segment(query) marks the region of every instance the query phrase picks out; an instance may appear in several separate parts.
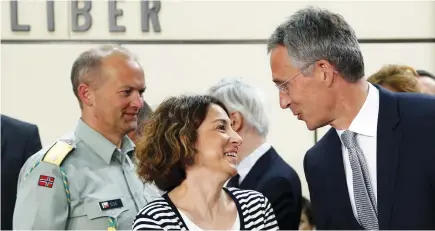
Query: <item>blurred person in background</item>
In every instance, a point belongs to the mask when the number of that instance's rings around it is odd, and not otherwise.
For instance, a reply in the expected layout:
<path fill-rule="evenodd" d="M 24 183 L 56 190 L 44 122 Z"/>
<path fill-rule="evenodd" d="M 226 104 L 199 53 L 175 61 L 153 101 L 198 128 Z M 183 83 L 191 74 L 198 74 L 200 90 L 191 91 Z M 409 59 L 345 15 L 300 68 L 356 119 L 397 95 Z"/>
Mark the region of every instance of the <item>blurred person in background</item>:
<path fill-rule="evenodd" d="M 427 71 L 423 70 L 417 70 L 419 77 L 418 79 L 422 88 L 422 92 L 428 94 L 435 95 L 435 75 L 432 74 Z"/>
<path fill-rule="evenodd" d="M 272 79 L 279 91 L 279 100 L 281 108 L 290 110 L 299 120 L 303 120 L 310 131 L 329 125 L 333 126 L 306 154 L 304 160 L 304 168 L 309 190 L 317 230 L 334 229 L 342 229 L 353 230 L 358 229 L 375 230 L 398 229 L 435 229 L 435 169 L 435 145 L 433 141 L 435 128 L 435 97 L 423 94 L 395 93 L 367 82 L 364 76 L 364 60 L 354 31 L 342 16 L 327 10 L 313 7 L 307 7 L 297 11 L 287 20 L 278 26 L 269 38 L 267 50 L 270 54 L 270 65 L 272 73 Z"/>
<path fill-rule="evenodd" d="M 17 184 L 20 170 L 28 158 L 42 148 L 38 127 L 34 124 L 22 121 L 2 114 L 1 117 L 1 230 L 12 230 L 12 226 L 13 214 L 17 192 Z"/>
<path fill-rule="evenodd" d="M 143 106 L 139 111 L 137 116 L 138 118 L 138 124 L 136 129 L 131 131 L 128 135 L 130 139 L 134 142 L 141 136 L 143 130 L 143 126 L 145 122 L 146 123 L 153 112 L 153 111 L 149 104 L 145 101 L 143 101 Z"/>
<path fill-rule="evenodd" d="M 302 210 L 300 222 L 299 226 L 299 230 L 315 230 L 315 225 L 310 201 L 307 198 L 303 197 L 302 200 Z"/>
<path fill-rule="evenodd" d="M 214 97 L 208 96 L 195 95 L 189 96 L 171 97 L 163 101 L 154 112 L 150 120 L 145 126 L 143 136 L 139 139 L 136 157 L 138 161 L 138 174 L 144 182 L 155 182 L 160 189 L 167 192 L 162 197 L 151 202 L 138 213 L 133 225 L 133 230 L 254 230 L 260 229 L 269 230 L 277 230 L 278 226 L 270 202 L 260 193 L 255 191 L 224 187 L 224 183 L 231 177 L 237 174 L 236 169 L 238 150 L 243 139 L 232 129 L 228 111 L 224 105 Z"/>
<path fill-rule="evenodd" d="M 377 84 L 391 91 L 396 92 L 410 92 L 421 93 L 422 91 L 420 84 L 417 78 L 418 74 L 415 69 L 411 67 L 402 65 L 387 65 L 382 67 L 379 71 L 370 76 L 367 81 L 373 84 Z"/>
<path fill-rule="evenodd" d="M 254 190 L 260 192 L 266 196 L 272 205 L 278 222 L 279 228 L 285 230 L 298 230 L 301 211 L 301 185 L 299 177 L 292 167 L 286 163 L 266 139 L 269 129 L 269 120 L 266 108 L 266 100 L 259 90 L 245 82 L 240 78 L 224 78 L 209 89 L 208 94 L 217 98 L 228 108 L 230 115 L 232 129 L 242 138 L 243 142 L 238 149 L 238 159 L 239 163 L 237 167 L 238 174 L 230 179 L 227 186 Z"/>
<path fill-rule="evenodd" d="M 71 73 L 72 89 L 79 102 L 81 116 L 73 133 L 68 134 L 29 158 L 21 171 L 13 220 L 13 229 L 57 230 L 96 229 L 100 230 L 129 229 L 137 212 L 151 200 L 158 196 L 154 191 L 144 192 L 144 186 L 135 173 L 134 166 L 127 154 L 135 150 L 135 144 L 126 135 L 137 128 L 139 110 L 143 105 L 142 94 L 145 89 L 144 71 L 136 57 L 128 50 L 119 46 L 105 45 L 84 52 L 73 62 Z"/>

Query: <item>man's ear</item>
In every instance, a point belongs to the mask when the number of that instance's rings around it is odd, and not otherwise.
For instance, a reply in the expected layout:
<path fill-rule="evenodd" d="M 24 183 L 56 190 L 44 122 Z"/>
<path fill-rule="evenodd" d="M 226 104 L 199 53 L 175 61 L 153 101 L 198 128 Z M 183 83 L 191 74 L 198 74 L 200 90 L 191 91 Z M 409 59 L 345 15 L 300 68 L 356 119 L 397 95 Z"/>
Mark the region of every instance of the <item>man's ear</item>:
<path fill-rule="evenodd" d="M 333 83 L 335 75 L 334 76 L 335 71 L 334 68 L 328 61 L 324 60 L 319 60 L 316 64 L 318 69 L 321 71 L 321 75 L 322 81 L 327 87 L 331 87 Z"/>
<path fill-rule="evenodd" d="M 79 85 L 77 91 L 78 89 L 78 95 L 83 105 L 90 106 L 92 106 L 94 103 L 93 93 L 89 85 L 83 83 Z"/>
<path fill-rule="evenodd" d="M 235 132 L 239 132 L 243 127 L 243 116 L 238 112 L 233 112 L 230 114 L 231 126 L 232 128 Z"/>

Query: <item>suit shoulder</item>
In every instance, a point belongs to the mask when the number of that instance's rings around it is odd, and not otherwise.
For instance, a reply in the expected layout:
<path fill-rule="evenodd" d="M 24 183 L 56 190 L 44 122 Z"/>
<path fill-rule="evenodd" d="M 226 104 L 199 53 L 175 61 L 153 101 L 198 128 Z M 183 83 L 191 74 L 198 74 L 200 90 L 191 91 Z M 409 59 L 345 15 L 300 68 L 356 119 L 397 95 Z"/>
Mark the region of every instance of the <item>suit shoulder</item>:
<path fill-rule="evenodd" d="M 275 171 L 267 171 L 265 175 L 266 176 L 268 180 L 279 179 L 283 179 L 292 181 L 295 180 L 299 182 L 300 184 L 300 180 L 298 175 L 295 169 L 279 155 L 278 156 L 278 157 L 274 159 L 272 163 L 270 164 L 274 167 L 271 169 L 275 169 Z"/>
<path fill-rule="evenodd" d="M 2 125 L 0 126 L 9 126 L 11 129 L 11 131 L 15 131 L 24 132 L 31 131 L 35 129 L 37 129 L 37 125 L 32 123 L 26 122 L 25 121 L 10 117 L 2 114 L 1 117 Z"/>
<path fill-rule="evenodd" d="M 417 116 L 435 116 L 435 96 L 430 95 L 426 94 L 414 93 L 396 93 L 395 96 L 397 97 L 400 111 L 402 115 Z"/>

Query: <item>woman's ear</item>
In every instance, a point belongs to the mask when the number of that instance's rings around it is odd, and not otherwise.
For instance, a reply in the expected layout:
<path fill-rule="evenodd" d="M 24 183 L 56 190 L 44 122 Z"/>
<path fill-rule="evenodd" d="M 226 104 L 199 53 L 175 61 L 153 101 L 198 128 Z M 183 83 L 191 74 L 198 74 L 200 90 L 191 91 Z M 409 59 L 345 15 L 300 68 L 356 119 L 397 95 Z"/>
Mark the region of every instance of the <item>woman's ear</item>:
<path fill-rule="evenodd" d="M 243 116 L 238 112 L 233 112 L 230 114 L 231 126 L 232 128 L 235 132 L 239 132 L 243 127 Z"/>

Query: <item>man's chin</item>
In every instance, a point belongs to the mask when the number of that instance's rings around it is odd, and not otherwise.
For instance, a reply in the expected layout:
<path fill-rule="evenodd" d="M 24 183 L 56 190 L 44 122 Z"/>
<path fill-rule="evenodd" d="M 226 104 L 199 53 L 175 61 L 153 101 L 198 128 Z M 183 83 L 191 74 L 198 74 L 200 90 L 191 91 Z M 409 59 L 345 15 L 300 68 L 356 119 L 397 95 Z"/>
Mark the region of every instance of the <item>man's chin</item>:
<path fill-rule="evenodd" d="M 314 131 L 319 128 L 322 127 L 314 124 L 310 124 L 310 123 L 305 121 L 307 129 L 310 131 Z"/>
<path fill-rule="evenodd" d="M 136 123 L 132 124 L 134 123 L 129 122 L 124 125 L 124 129 L 123 129 L 125 134 L 128 134 L 135 131 L 137 128 L 137 127 Z"/>

